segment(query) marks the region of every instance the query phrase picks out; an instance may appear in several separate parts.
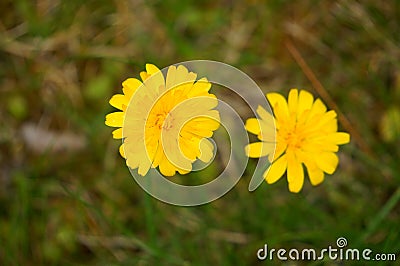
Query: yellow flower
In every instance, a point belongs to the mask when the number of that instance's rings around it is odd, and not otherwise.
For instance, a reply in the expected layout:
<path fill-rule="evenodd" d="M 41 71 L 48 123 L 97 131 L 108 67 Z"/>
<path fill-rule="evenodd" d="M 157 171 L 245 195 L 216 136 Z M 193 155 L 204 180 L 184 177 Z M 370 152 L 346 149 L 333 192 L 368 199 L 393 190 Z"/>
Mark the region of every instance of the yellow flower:
<path fill-rule="evenodd" d="M 123 94 L 116 94 L 110 99 L 110 104 L 121 111 L 108 114 L 105 121 L 106 125 L 119 128 L 113 131 L 113 137 L 117 139 L 123 139 L 123 143 L 120 147 L 120 155 L 126 159 L 127 165 L 133 169 L 138 168 L 138 173 L 143 176 L 152 168 L 159 167 L 160 172 L 166 176 L 173 176 L 177 172 L 184 175 L 192 170 L 192 164 L 197 158 L 206 163 L 213 158 L 213 145 L 208 139 L 219 126 L 219 112 L 212 109 L 217 106 L 218 102 L 215 95 L 209 93 L 212 84 L 204 77 L 196 81 L 197 74 L 190 72 L 182 65 L 176 66 L 169 66 L 165 80 L 163 73 L 155 66 L 151 64 L 146 64 L 146 71 L 139 73 L 143 81 L 133 78 L 129 78 L 122 83 Z"/>
<path fill-rule="evenodd" d="M 260 119 L 253 118 L 247 119 L 245 127 L 251 133 L 256 134 L 261 142 L 252 143 L 246 146 L 246 154 L 250 157 L 256 158 L 269 155 L 268 159 L 272 163 L 263 175 L 268 184 L 274 183 L 282 177 L 286 171 L 289 190 L 296 193 L 301 190 L 304 182 L 304 175 L 303 164 L 307 170 L 312 185 L 317 185 L 324 181 L 324 173 L 332 174 L 335 171 L 338 164 L 338 156 L 334 153 L 338 151 L 338 145 L 344 144 L 350 142 L 350 134 L 342 132 L 337 132 L 337 115 L 335 111 L 328 111 L 325 105 L 318 99 L 314 100 L 313 96 L 308 92 L 301 89 L 300 94 L 297 89 L 293 89 L 289 92 L 288 103 L 282 95 L 275 93 L 268 93 L 267 98 L 273 110 L 274 117 L 260 106 L 257 110 Z"/>

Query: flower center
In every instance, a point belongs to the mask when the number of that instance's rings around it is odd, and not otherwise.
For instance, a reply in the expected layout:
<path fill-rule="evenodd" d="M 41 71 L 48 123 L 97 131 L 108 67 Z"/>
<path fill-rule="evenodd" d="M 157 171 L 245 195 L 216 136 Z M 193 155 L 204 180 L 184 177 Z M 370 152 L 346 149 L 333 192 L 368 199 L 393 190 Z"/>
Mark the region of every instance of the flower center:
<path fill-rule="evenodd" d="M 160 113 L 156 114 L 155 119 L 155 124 L 158 128 L 159 129 L 163 128 L 166 130 L 168 130 L 172 128 L 173 122 L 173 117 L 171 113 L 162 112 L 164 113 Z"/>
<path fill-rule="evenodd" d="M 295 126 L 295 127 L 287 131 L 285 135 L 284 134 L 284 139 L 287 144 L 288 148 L 295 149 L 299 149 L 303 146 L 303 142 L 305 138 L 300 129 Z"/>

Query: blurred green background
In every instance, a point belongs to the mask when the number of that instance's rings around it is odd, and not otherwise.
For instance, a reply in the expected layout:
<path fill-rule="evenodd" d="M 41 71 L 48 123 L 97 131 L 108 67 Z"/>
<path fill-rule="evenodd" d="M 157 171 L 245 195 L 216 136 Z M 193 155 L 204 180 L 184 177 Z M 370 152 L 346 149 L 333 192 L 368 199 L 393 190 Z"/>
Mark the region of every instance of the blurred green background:
<path fill-rule="evenodd" d="M 4 0 L 0 5 L 0 265 L 259 265 L 255 252 L 266 243 L 272 248 L 323 248 L 335 244 L 337 237 L 347 237 L 349 248 L 370 248 L 376 253 L 397 253 L 398 263 L 383 262 L 379 265 L 399 265 L 400 235 L 400 108 L 400 1 L 361 1 L 250 1 L 155 1 L 78 1 L 48 0 Z M 286 46 L 292 42 L 353 128 L 340 127 L 343 132 L 351 130 L 352 142 L 339 151 L 340 163 L 337 171 L 318 187 L 311 187 L 308 181 L 300 194 L 289 193 L 285 178 L 273 185 L 264 184 L 252 194 L 247 189 L 256 160 L 251 160 L 245 175 L 234 189 L 220 199 L 204 206 L 189 208 L 170 206 L 151 198 L 135 183 L 118 152 L 120 142 L 111 138 L 111 128 L 104 126 L 104 115 L 114 110 L 108 103 L 110 96 L 120 91 L 122 81 L 129 77 L 136 77 L 148 62 L 164 67 L 184 60 L 207 59 L 229 63 L 247 73 L 265 91 L 279 91 L 285 94 L 292 87 L 305 88 L 320 97 Z M 365 262 L 320 261 L 316 262 L 282 262 L 274 260 L 271 265 L 365 265 Z"/>

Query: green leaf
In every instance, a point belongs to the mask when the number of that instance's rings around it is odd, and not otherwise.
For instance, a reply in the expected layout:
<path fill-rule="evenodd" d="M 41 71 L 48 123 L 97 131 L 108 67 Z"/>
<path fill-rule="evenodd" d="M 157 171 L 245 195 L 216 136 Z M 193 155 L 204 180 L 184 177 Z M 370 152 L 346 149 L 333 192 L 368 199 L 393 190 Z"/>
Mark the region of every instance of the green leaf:
<path fill-rule="evenodd" d="M 384 114 L 382 118 L 380 128 L 381 134 L 383 139 L 388 142 L 392 142 L 400 138 L 400 109 L 397 107 L 390 107 Z"/>
<path fill-rule="evenodd" d="M 84 90 L 84 95 L 87 99 L 92 100 L 96 100 L 103 99 L 108 97 L 112 89 L 111 84 L 112 83 L 111 78 L 107 75 L 101 75 L 90 80 L 87 84 Z"/>

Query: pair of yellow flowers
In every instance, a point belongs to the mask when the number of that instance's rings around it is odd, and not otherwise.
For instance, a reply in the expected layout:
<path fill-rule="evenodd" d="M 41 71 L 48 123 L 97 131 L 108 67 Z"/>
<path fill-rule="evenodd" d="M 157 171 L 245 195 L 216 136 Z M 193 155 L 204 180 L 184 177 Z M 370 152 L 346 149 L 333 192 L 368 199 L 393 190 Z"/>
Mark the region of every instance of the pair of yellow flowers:
<path fill-rule="evenodd" d="M 169 67 L 165 79 L 162 72 L 155 65 L 147 64 L 146 70 L 140 73 L 142 81 L 131 77 L 122 83 L 123 94 L 116 94 L 110 99 L 110 104 L 121 111 L 111 113 L 106 116 L 106 125 L 119 128 L 113 131 L 114 139 L 123 139 L 123 143 L 120 147 L 120 153 L 130 168 L 137 169 L 140 175 L 145 176 L 150 168 L 157 168 L 164 176 L 173 176 L 177 172 L 185 174 L 191 171 L 193 162 L 198 159 L 208 163 L 213 157 L 213 145 L 208 139 L 219 126 L 220 122 L 219 112 L 214 109 L 218 104 L 216 96 L 209 93 L 212 84 L 205 78 L 197 79 L 197 74 L 191 72 L 183 65 Z M 303 90 L 292 89 L 289 93 L 288 100 L 278 93 L 268 93 L 267 98 L 273 110 L 273 115 L 260 106 L 256 111 L 260 119 L 252 118 L 247 120 L 245 126 L 247 131 L 256 135 L 260 141 L 247 145 L 244 150 L 249 157 L 256 158 L 267 156 L 271 164 L 265 172 L 264 177 L 268 184 L 276 182 L 287 172 L 289 190 L 296 193 L 301 190 L 304 182 L 303 164 L 305 166 L 312 185 L 319 185 L 324 179 L 324 173 L 333 174 L 338 164 L 338 158 L 336 154 L 339 145 L 349 143 L 350 137 L 348 133 L 338 132 L 336 111 L 327 111 L 326 106 L 318 99 L 314 100 L 312 94 Z"/>

